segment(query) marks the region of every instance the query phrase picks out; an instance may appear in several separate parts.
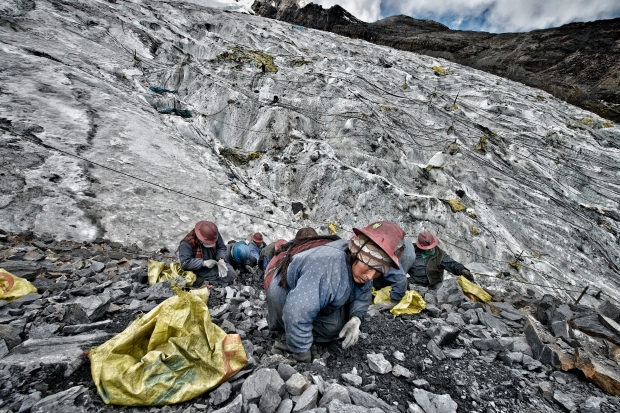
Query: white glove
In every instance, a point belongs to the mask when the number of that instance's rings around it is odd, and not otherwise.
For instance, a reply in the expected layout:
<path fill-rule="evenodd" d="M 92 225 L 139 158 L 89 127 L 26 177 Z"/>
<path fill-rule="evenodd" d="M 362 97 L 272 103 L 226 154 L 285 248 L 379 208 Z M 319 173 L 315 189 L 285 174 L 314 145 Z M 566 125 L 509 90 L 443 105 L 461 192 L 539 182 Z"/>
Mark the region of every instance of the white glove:
<path fill-rule="evenodd" d="M 359 329 L 361 324 L 361 320 L 357 317 L 353 316 L 345 325 L 342 329 L 339 334 L 339 338 L 345 338 L 341 346 L 345 349 L 357 343 L 360 333 Z"/>
<path fill-rule="evenodd" d="M 246 271 L 247 272 L 254 275 L 256 274 L 256 272 L 254 268 L 248 265 L 244 265 L 246 266 L 244 267 Z"/>
<path fill-rule="evenodd" d="M 203 267 L 212 268 L 215 266 L 217 262 L 215 260 L 209 259 L 211 260 L 204 260 L 202 264 Z"/>
<path fill-rule="evenodd" d="M 220 261 L 217 263 L 218 267 L 218 274 L 220 278 L 225 278 L 227 275 L 228 271 L 227 266 L 225 261 Z"/>

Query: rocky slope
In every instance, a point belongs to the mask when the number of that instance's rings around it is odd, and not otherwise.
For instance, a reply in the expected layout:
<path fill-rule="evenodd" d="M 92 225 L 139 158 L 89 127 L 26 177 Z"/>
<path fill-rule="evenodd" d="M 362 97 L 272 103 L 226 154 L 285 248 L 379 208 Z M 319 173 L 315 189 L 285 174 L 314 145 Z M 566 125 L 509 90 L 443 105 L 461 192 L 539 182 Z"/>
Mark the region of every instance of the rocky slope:
<path fill-rule="evenodd" d="M 560 27 L 523 33 L 496 34 L 480 32 L 451 30 L 436 22 L 413 19 L 407 16 L 392 16 L 376 22 L 368 23 L 360 21 L 338 5 L 327 9 L 312 3 L 300 8 L 296 0 L 255 1 L 252 8 L 258 15 L 312 28 L 329 31 L 353 38 L 363 39 L 373 43 L 437 57 L 485 71 L 547 91 L 558 98 L 593 112 L 616 122 L 620 122 L 620 19 L 568 24 Z"/>
<path fill-rule="evenodd" d="M 417 288 L 428 304 L 420 314 L 397 316 L 370 310 L 358 344 L 344 351 L 338 343 L 312 347 L 313 362 L 296 364 L 293 358 L 273 346 L 280 336 L 267 330 L 265 297 L 260 276 L 239 277 L 236 285 L 212 289 L 208 303 L 211 319 L 228 333 L 241 335 L 249 363 L 234 377 L 211 391 L 178 405 L 154 407 L 105 406 L 97 393 L 90 374 L 89 348 L 99 345 L 125 329 L 138 316 L 149 311 L 173 294 L 169 282 L 147 285 L 147 260 L 171 262 L 174 257 L 102 239 L 87 243 L 37 237 L 31 233 L 8 234 L 0 231 L 0 267 L 31 281 L 39 290 L 8 303 L 0 299 L 0 412 L 142 412 L 183 413 L 208 412 L 226 413 L 255 412 L 373 413 L 550 412 L 565 411 L 587 413 L 620 411 L 619 327 L 620 309 L 608 302 L 595 302 L 596 307 L 567 303 L 531 292 L 524 297 L 507 282 L 488 306 L 465 298 L 453 277 L 434 289 Z"/>

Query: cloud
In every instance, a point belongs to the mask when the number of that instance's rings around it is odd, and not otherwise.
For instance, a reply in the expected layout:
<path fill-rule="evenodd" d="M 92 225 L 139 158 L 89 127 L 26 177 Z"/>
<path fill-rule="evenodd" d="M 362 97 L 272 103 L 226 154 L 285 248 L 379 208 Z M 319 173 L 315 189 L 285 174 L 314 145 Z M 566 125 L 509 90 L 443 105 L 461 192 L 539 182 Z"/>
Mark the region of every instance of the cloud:
<path fill-rule="evenodd" d="M 441 22 L 453 29 L 478 30 L 493 32 L 520 32 L 559 26 L 567 23 L 579 21 L 590 21 L 620 17 L 620 3 L 616 0 L 522 0 L 518 1 L 508 0 L 423 0 L 313 0 L 327 8 L 338 4 L 362 20 L 371 22 L 391 15 L 402 14 L 421 19 L 430 19 Z"/>

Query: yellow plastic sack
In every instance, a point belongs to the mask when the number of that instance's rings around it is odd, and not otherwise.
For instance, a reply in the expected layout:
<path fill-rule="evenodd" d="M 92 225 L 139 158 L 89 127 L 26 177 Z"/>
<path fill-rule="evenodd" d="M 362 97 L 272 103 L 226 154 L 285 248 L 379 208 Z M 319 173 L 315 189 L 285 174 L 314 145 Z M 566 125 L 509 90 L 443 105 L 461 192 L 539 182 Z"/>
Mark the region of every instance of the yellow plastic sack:
<path fill-rule="evenodd" d="M 134 406 L 156 406 L 184 402 L 216 387 L 237 373 L 248 362 L 239 334 L 227 334 L 211 321 L 206 303 L 209 296 L 208 288 L 190 291 L 175 291 L 177 295 L 166 300 L 147 314 L 139 317 L 124 331 L 100 346 L 90 351 L 91 373 L 99 395 L 106 404 Z"/>
<path fill-rule="evenodd" d="M 411 314 L 415 314 L 419 313 L 426 308 L 426 303 L 422 296 L 416 290 L 408 290 L 398 304 L 397 304 L 389 311 L 394 315 Z M 381 302 L 389 301 L 390 299 L 391 286 L 387 286 L 378 291 L 373 289 L 373 304 L 377 304 Z"/>
<path fill-rule="evenodd" d="M 31 293 L 37 293 L 37 289 L 27 280 L 14 275 L 1 268 L 0 269 L 0 299 L 10 302 L 13 300 Z"/>
<path fill-rule="evenodd" d="M 473 301 L 477 301 L 485 303 L 491 301 L 492 297 L 478 285 L 469 281 L 463 276 L 457 277 L 457 281 L 463 291 L 464 294 Z"/>
<path fill-rule="evenodd" d="M 184 271 L 179 262 L 174 262 L 170 265 L 164 262 L 149 260 L 148 263 L 148 277 L 149 285 L 154 285 L 154 284 L 178 277 L 184 278 L 187 286 L 192 286 L 196 280 L 196 275 L 191 271 Z"/>

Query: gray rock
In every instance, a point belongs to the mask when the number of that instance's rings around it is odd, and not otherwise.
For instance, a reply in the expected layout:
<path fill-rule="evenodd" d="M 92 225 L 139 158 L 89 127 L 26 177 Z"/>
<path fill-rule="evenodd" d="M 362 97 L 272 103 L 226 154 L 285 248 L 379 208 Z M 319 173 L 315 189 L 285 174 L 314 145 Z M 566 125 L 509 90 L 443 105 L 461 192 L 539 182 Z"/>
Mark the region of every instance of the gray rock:
<path fill-rule="evenodd" d="M 30 411 L 32 413 L 50 413 L 73 412 L 87 412 L 92 404 L 90 397 L 87 392 L 87 389 L 83 386 L 76 386 L 59 393 L 54 394 L 39 400 L 32 407 Z"/>
<path fill-rule="evenodd" d="M 607 317 L 612 319 L 618 323 L 620 323 L 620 308 L 608 301 L 604 301 L 598 308 L 599 313 Z M 567 318 L 572 319 L 572 316 Z M 569 311 L 572 313 L 569 307 Z"/>
<path fill-rule="evenodd" d="M 10 350 L 18 345 L 22 342 L 20 335 L 22 330 L 13 325 L 9 324 L 0 324 L 0 339 L 4 340 L 9 350 Z"/>
<path fill-rule="evenodd" d="M 9 353 L 9 350 L 4 339 L 0 339 L 0 359 L 1 359 Z"/>
<path fill-rule="evenodd" d="M 317 407 L 318 387 L 315 385 L 310 385 L 307 389 L 299 398 L 292 412 L 304 412 L 313 409 Z"/>
<path fill-rule="evenodd" d="M 281 394 L 273 387 L 267 386 L 265 393 L 261 396 L 259 406 L 258 405 L 260 413 L 274 413 L 277 408 L 282 400 Z"/>
<path fill-rule="evenodd" d="M 413 374 L 409 370 L 404 367 L 397 364 L 393 367 L 392 372 L 392 374 L 397 377 L 402 377 L 409 378 L 413 376 Z"/>
<path fill-rule="evenodd" d="M 260 398 L 266 391 L 267 387 L 272 387 L 281 397 L 285 391 L 285 383 L 280 376 L 277 371 L 273 369 L 265 368 L 266 369 L 261 369 L 255 372 L 245 380 L 241 388 L 241 393 L 243 396 L 243 400 L 247 402 L 252 402 Z"/>
<path fill-rule="evenodd" d="M 361 406 L 357 406 L 352 404 L 348 404 L 344 403 L 340 400 L 332 400 L 327 407 L 328 413 L 383 413 L 382 409 L 374 408 L 369 408 Z"/>
<path fill-rule="evenodd" d="M 34 391 L 26 396 L 22 402 L 20 407 L 18 413 L 30 412 L 33 406 L 40 400 L 41 400 L 41 393 L 38 391 Z"/>
<path fill-rule="evenodd" d="M 99 322 L 87 324 L 82 324 L 66 326 L 62 329 L 63 334 L 69 334 L 69 335 L 82 333 L 94 330 L 103 330 L 108 326 L 112 324 L 112 320 L 104 320 Z"/>
<path fill-rule="evenodd" d="M 416 379 L 418 380 L 413 380 L 413 385 L 420 388 L 425 388 L 429 386 L 429 382 L 427 380 L 423 379 Z"/>
<path fill-rule="evenodd" d="M 90 260 L 90 267 L 93 271 L 93 272 L 97 273 L 101 272 L 105 268 L 105 264 L 101 262 L 93 260 Z"/>
<path fill-rule="evenodd" d="M 433 357 L 439 360 L 444 360 L 446 357 L 442 350 L 439 347 L 434 340 L 430 340 L 427 345 L 427 349 Z"/>
<path fill-rule="evenodd" d="M 171 287 L 172 283 L 176 283 L 181 287 L 185 287 L 185 281 L 182 277 L 177 277 L 177 278 L 154 284 L 145 291 L 148 293 L 147 300 L 152 301 L 160 302 L 175 295 Z"/>
<path fill-rule="evenodd" d="M 404 353 L 403 353 L 399 351 L 394 351 L 393 353 L 393 357 L 397 360 L 401 361 L 405 361 L 406 358 Z"/>
<path fill-rule="evenodd" d="M 449 313 L 446 319 L 446 321 L 450 324 L 452 324 L 458 326 L 464 326 L 465 322 L 461 315 L 455 312 L 450 312 L 452 313 Z"/>
<path fill-rule="evenodd" d="M 103 294 L 102 295 L 82 297 L 77 298 L 71 307 L 71 315 L 67 321 L 69 321 L 73 324 L 87 324 L 99 320 L 107 311 L 110 305 L 110 296 Z M 76 322 L 75 320 L 80 320 Z"/>
<path fill-rule="evenodd" d="M 370 369 L 380 374 L 385 374 L 391 372 L 392 366 L 390 362 L 385 359 L 384 355 L 380 353 L 378 354 L 370 353 L 372 354 L 367 354 L 367 358 L 368 364 Z"/>
<path fill-rule="evenodd" d="M 316 384 L 318 387 L 319 393 L 323 394 L 325 391 L 326 385 L 324 379 L 319 375 L 311 375 L 311 377 L 315 385 Z"/>
<path fill-rule="evenodd" d="M 81 364 L 83 351 L 100 344 L 107 340 L 111 335 L 101 332 L 96 332 L 91 334 L 65 337 L 56 337 L 45 339 L 29 339 L 13 349 L 9 355 L 0 360 L 0 367 L 4 366 L 17 366 L 27 369 L 33 369 L 40 365 L 47 365 L 54 366 L 58 365 L 66 367 L 65 376 L 70 374 Z"/>
<path fill-rule="evenodd" d="M 500 314 L 501 317 L 514 322 L 523 320 L 524 318 L 525 317 L 521 314 L 518 314 L 506 311 L 501 311 Z"/>
<path fill-rule="evenodd" d="M 261 413 L 259 408 L 256 404 L 252 403 L 251 405 L 250 403 L 247 410 L 246 413 Z"/>
<path fill-rule="evenodd" d="M 42 297 L 41 294 L 35 293 L 31 293 L 16 299 L 12 301 L 8 304 L 8 308 L 12 308 L 13 309 L 22 307 L 22 306 L 30 304 L 34 302 Z"/>
<path fill-rule="evenodd" d="M 277 371 L 280 376 L 285 383 L 291 376 L 297 373 L 297 371 L 291 366 L 285 363 L 280 363 L 278 366 Z"/>
<path fill-rule="evenodd" d="M 241 413 L 243 404 L 243 400 L 242 395 L 238 395 L 233 401 L 226 406 L 217 410 L 216 410 L 211 413 Z"/>
<path fill-rule="evenodd" d="M 466 350 L 464 349 L 442 349 L 442 350 L 447 357 L 454 359 L 462 359 L 465 354 Z"/>
<path fill-rule="evenodd" d="M 351 404 L 351 399 L 348 392 L 347 388 L 337 383 L 333 383 L 326 388 L 324 393 L 319 403 L 319 407 L 324 407 L 334 400 L 338 400 L 345 404 Z"/>
<path fill-rule="evenodd" d="M 573 400 L 569 395 L 562 392 L 556 390 L 553 394 L 553 400 L 560 405 L 569 412 L 573 411 L 576 407 L 576 406 Z"/>
<path fill-rule="evenodd" d="M 460 329 L 458 327 L 445 325 L 438 326 L 432 327 L 426 330 L 425 334 L 435 341 L 436 345 L 442 346 L 450 344 L 456 340 L 460 333 Z"/>
<path fill-rule="evenodd" d="M 349 393 L 352 403 L 356 405 L 365 407 L 369 409 L 373 408 L 377 408 L 382 410 L 385 412 L 392 412 L 396 413 L 398 410 L 381 399 L 354 387 L 350 386 L 346 386 Z"/>
<path fill-rule="evenodd" d="M 409 403 L 407 411 L 409 413 L 425 413 L 419 405 L 415 403 Z"/>
<path fill-rule="evenodd" d="M 503 345 L 501 344 L 500 340 L 496 339 L 478 339 L 472 341 L 473 347 L 479 350 L 494 351 L 500 351 L 504 349 Z"/>
<path fill-rule="evenodd" d="M 41 264 L 35 262 L 23 261 L 16 261 L 11 260 L 2 262 L 1 268 L 14 275 L 32 282 L 43 270 L 43 268 Z"/>
<path fill-rule="evenodd" d="M 522 363 L 523 361 L 524 354 L 520 352 L 507 352 L 506 355 L 513 363 Z"/>
<path fill-rule="evenodd" d="M 581 413 L 601 413 L 601 404 L 605 399 L 597 397 L 589 396 L 584 402 L 580 404 L 579 408 Z"/>
<path fill-rule="evenodd" d="M 282 400 L 275 413 L 289 413 L 292 411 L 293 407 L 293 401 L 290 399 L 284 399 L 286 400 Z"/>
<path fill-rule="evenodd" d="M 573 359 L 572 355 L 565 353 L 555 342 L 554 338 L 549 334 L 533 320 L 528 320 L 524 327 L 524 332 L 532 351 L 533 358 L 546 365 L 551 365 L 558 368 L 566 367 L 569 368 L 573 363 Z M 524 358 L 524 366 L 525 364 L 525 356 Z"/>
<path fill-rule="evenodd" d="M 570 329 L 567 321 L 565 320 L 560 320 L 558 321 L 553 321 L 551 324 L 551 328 L 553 333 L 555 337 L 561 337 L 570 340 Z"/>
<path fill-rule="evenodd" d="M 620 326 L 617 322 L 610 318 L 603 315 L 599 314 L 599 319 L 602 325 L 617 335 L 620 335 Z"/>
<path fill-rule="evenodd" d="M 465 322 L 472 325 L 478 324 L 479 320 L 477 313 L 475 309 L 469 309 L 464 312 L 462 316 L 462 317 Z"/>
<path fill-rule="evenodd" d="M 438 304 L 436 293 L 436 292 L 432 290 L 428 290 L 424 295 L 424 299 L 427 304 L 427 310 L 429 305 L 433 306 L 440 314 L 441 310 L 436 307 Z"/>
<path fill-rule="evenodd" d="M 217 388 L 210 392 L 210 398 L 213 405 L 217 406 L 225 402 L 231 396 L 232 390 L 232 386 L 229 382 L 225 382 Z"/>
<path fill-rule="evenodd" d="M 31 327 L 28 333 L 28 338 L 38 339 L 42 339 L 52 337 L 58 331 L 60 327 L 55 324 L 44 324 Z"/>
<path fill-rule="evenodd" d="M 437 301 L 438 305 L 445 304 L 449 304 L 453 305 L 458 306 L 463 302 L 467 300 L 460 287 L 457 282 L 456 278 L 450 278 L 443 281 L 437 290 Z"/>
<path fill-rule="evenodd" d="M 505 323 L 498 318 L 492 314 L 481 309 L 477 309 L 478 316 L 480 323 L 484 325 L 501 336 L 509 336 L 510 334 L 508 329 Z"/>
<path fill-rule="evenodd" d="M 423 409 L 425 413 L 456 413 L 457 409 L 457 405 L 448 394 L 438 395 L 425 391 L 425 390 L 416 388 L 413 392 L 417 404 Z"/>
<path fill-rule="evenodd" d="M 296 373 L 287 380 L 285 384 L 287 392 L 293 396 L 297 396 L 302 394 L 310 385 L 309 381 L 306 377 L 299 373 Z"/>
<path fill-rule="evenodd" d="M 341 376 L 344 382 L 351 385 L 356 386 L 361 386 L 363 381 L 362 377 L 356 374 L 350 373 L 343 373 Z"/>
<path fill-rule="evenodd" d="M 432 317 L 438 317 L 441 315 L 441 311 L 439 308 L 432 304 L 430 304 L 427 302 L 426 310 L 430 313 Z"/>

